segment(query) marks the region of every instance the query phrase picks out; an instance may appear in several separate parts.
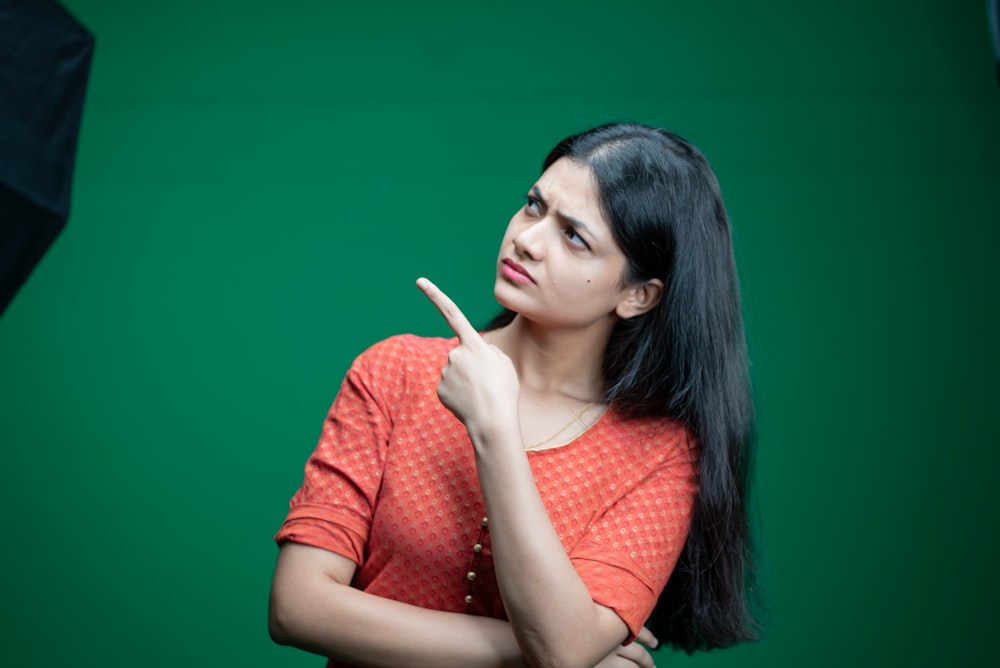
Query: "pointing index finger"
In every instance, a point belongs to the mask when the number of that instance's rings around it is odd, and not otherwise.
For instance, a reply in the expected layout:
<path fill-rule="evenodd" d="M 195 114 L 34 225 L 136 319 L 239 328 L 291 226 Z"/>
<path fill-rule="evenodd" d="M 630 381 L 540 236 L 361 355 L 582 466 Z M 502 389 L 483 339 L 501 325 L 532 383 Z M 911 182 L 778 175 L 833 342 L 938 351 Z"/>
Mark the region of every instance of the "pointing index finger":
<path fill-rule="evenodd" d="M 457 305 L 442 291 L 434 284 L 426 278 L 418 278 L 417 285 L 439 311 L 462 344 L 480 340 L 480 336 L 478 332 L 472 325 Z"/>

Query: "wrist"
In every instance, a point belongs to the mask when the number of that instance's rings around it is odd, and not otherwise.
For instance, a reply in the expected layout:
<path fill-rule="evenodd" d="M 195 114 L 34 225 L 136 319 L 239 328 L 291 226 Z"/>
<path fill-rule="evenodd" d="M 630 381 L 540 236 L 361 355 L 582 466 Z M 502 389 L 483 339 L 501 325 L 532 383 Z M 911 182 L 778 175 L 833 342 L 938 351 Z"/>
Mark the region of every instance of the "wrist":
<path fill-rule="evenodd" d="M 466 424 L 466 427 L 473 445 L 477 452 L 492 451 L 505 446 L 524 450 L 520 435 L 519 422 L 516 412 L 508 412 L 504 413 L 494 412 L 480 420 Z"/>

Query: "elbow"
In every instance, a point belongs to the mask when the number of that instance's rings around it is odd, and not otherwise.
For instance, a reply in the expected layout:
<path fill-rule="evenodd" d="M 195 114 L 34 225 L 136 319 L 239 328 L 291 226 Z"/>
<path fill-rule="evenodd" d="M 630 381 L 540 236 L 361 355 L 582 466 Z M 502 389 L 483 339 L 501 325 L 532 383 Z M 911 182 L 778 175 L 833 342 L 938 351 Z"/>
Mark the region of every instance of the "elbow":
<path fill-rule="evenodd" d="M 274 616 L 270 616 L 268 628 L 270 637 L 273 642 L 279 645 L 289 645 L 290 641 L 286 630 Z"/>
<path fill-rule="evenodd" d="M 325 645 L 325 637 L 338 608 L 332 602 L 342 581 L 350 583 L 355 565 L 347 559 L 320 549 L 288 543 L 280 550 L 270 591 L 268 610 L 268 626 L 270 638 L 279 645 L 289 645 L 312 651 Z"/>
<path fill-rule="evenodd" d="M 293 642 L 292 626 L 287 607 L 282 605 L 272 593 L 268 614 L 268 629 L 271 640 L 277 644 L 282 645 L 291 645 Z"/>

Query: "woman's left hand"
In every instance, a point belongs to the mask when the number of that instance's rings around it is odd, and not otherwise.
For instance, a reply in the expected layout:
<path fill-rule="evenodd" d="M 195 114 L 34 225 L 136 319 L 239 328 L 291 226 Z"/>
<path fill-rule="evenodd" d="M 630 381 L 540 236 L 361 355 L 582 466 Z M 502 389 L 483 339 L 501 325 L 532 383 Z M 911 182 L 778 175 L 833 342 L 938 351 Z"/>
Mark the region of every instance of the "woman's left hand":
<path fill-rule="evenodd" d="M 464 423 L 474 443 L 492 429 L 510 429 L 512 425 L 516 428 L 520 386 L 515 368 L 509 357 L 498 348 L 486 342 L 453 301 L 435 285 L 425 278 L 419 278 L 416 284 L 437 308 L 459 340 L 459 344 L 449 354 L 449 361 L 442 371 L 437 393 L 443 404 Z"/>

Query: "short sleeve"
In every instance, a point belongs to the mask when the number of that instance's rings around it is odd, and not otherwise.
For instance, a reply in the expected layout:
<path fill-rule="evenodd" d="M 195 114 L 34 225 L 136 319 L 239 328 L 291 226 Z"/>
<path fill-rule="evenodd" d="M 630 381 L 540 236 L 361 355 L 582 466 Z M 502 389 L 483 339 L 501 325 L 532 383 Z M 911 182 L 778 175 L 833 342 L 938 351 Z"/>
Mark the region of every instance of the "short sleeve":
<path fill-rule="evenodd" d="M 405 390 L 404 351 L 397 337 L 375 344 L 355 360 L 348 372 L 326 418 L 318 444 L 306 463 L 303 483 L 291 500 L 288 514 L 275 539 L 279 544 L 290 541 L 330 550 L 361 564 L 371 525 L 373 510 L 384 470 L 387 446 L 393 427 L 392 418 Z"/>
<path fill-rule="evenodd" d="M 621 496 L 604 514 L 593 522 L 569 556 L 594 601 L 615 611 L 629 628 L 629 643 L 636 636 L 651 613 L 678 559 L 688 535 L 697 488 L 697 451 L 690 442 L 687 430 L 680 429 L 671 446 L 669 454 L 658 466 Z"/>

